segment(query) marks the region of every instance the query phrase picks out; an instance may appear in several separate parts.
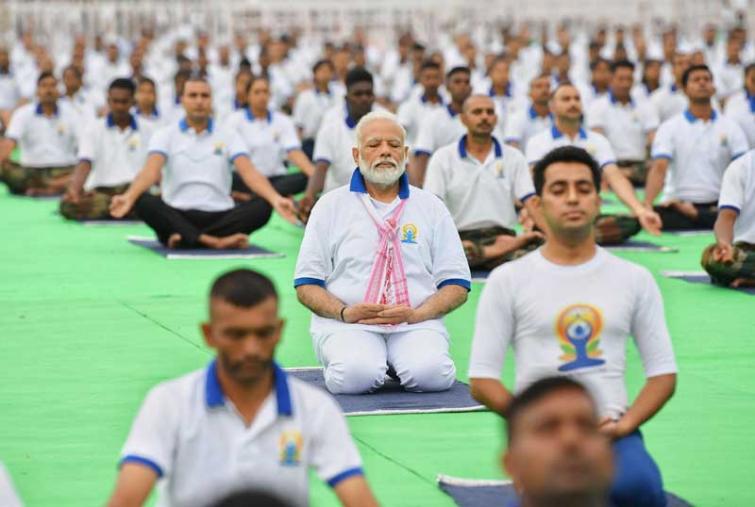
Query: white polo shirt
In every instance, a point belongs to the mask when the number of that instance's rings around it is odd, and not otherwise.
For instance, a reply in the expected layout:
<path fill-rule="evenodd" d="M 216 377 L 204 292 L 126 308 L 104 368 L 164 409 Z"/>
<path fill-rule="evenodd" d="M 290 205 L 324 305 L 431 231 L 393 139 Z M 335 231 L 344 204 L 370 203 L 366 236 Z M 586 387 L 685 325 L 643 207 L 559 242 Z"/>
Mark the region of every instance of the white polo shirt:
<path fill-rule="evenodd" d="M 326 114 L 322 125 L 317 135 L 313 153 L 313 159 L 315 163 L 324 162 L 329 164 L 326 175 L 323 194 L 348 183 L 351 177 L 354 167 L 354 160 L 352 154 L 352 149 L 356 144 L 356 123 L 349 115 L 341 116 L 331 115 L 332 110 Z M 327 117 L 332 117 L 333 121 L 327 121 Z"/>
<path fill-rule="evenodd" d="M 416 139 L 414 144 L 413 153 L 418 155 L 423 154 L 429 156 L 433 154 L 436 150 L 453 142 L 468 131 L 461 121 L 461 114 L 454 112 L 449 105 L 444 106 L 446 107 L 436 109 L 428 113 L 421 119 Z"/>
<path fill-rule="evenodd" d="M 248 108 L 232 113 L 226 121 L 225 125 L 239 134 L 246 145 L 253 163 L 260 173 L 268 177 L 278 176 L 287 174 L 285 163 L 289 152 L 301 149 L 301 145 L 292 120 L 284 113 L 269 111 L 264 119 L 255 118 Z"/>
<path fill-rule="evenodd" d="M 466 148 L 466 134 L 455 143 L 446 146 L 435 152 L 430 159 L 423 188 L 439 197 L 447 206 L 458 230 L 463 231 L 496 226 L 512 229 L 517 225 L 517 215 L 514 202 L 518 199 L 523 202 L 535 194 L 534 186 L 526 160 L 521 152 L 513 147 L 503 145 L 493 137 L 493 145 L 484 162 L 468 154 Z"/>
<path fill-rule="evenodd" d="M 367 191 L 362 176 L 358 169 L 353 171 L 350 185 L 341 187 L 323 196 L 314 207 L 306 227 L 295 270 L 294 286 L 317 285 L 325 288 L 346 304 L 352 305 L 364 302 L 378 242 L 377 229 L 361 198 Z M 401 178 L 399 196 L 392 204 L 385 204 L 369 199 L 382 217 L 387 217 L 403 199 L 408 199 L 400 221 L 401 250 L 411 306 L 416 308 L 445 285 L 454 284 L 470 289 L 471 276 L 459 235 L 449 212 L 440 200 L 431 193 L 409 185 L 408 178 L 405 173 Z M 399 332 L 417 329 L 431 329 L 446 333 L 441 318 L 414 324 L 402 324 L 390 327 L 347 323 L 312 315 L 311 330 L 313 336 L 343 329 L 359 329 L 383 333 Z"/>
<path fill-rule="evenodd" d="M 654 109 L 647 101 L 638 103 L 631 99 L 627 104 L 622 104 L 612 94 L 594 100 L 586 115 L 587 126 L 591 129 L 598 128 L 602 129 L 612 148 L 618 160 L 643 161 L 646 157 L 647 134 L 655 130 L 659 125 L 658 117 Z"/>
<path fill-rule="evenodd" d="M 423 94 L 417 96 L 411 95 L 400 105 L 397 111 L 398 120 L 407 131 L 407 144 L 413 148 L 418 136 L 422 120 L 427 117 L 434 111 L 441 109 L 445 107 L 443 100 L 437 103 L 429 102 L 425 95 Z"/>
<path fill-rule="evenodd" d="M 111 113 L 104 118 L 92 119 L 84 129 L 80 140 L 78 156 L 80 160 L 84 160 L 90 162 L 92 168 L 85 184 L 85 190 L 103 186 L 110 187 L 130 183 L 142 168 L 146 160 L 148 146 L 153 130 L 151 126 L 144 124 L 131 115 L 130 125 L 122 130 L 114 124 Z"/>
<path fill-rule="evenodd" d="M 238 156 L 249 157 L 245 143 L 235 131 L 225 128 L 215 129 L 211 118 L 207 129 L 198 134 L 183 119 L 160 129 L 153 135 L 149 145 L 149 154 L 158 153 L 165 157 L 161 187 L 163 201 L 172 207 L 184 210 L 225 211 L 234 207 L 234 202 L 230 195 L 232 180 L 232 163 Z"/>
<path fill-rule="evenodd" d="M 663 123 L 657 131 L 652 148 L 653 159 L 666 158 L 672 163 L 670 193 L 669 197 L 697 203 L 713 202 L 718 199 L 721 187 L 721 180 L 725 169 L 732 160 L 748 151 L 748 145 L 744 134 L 734 122 L 714 111 L 710 121 L 702 121 L 687 111 L 674 117 Z"/>
<path fill-rule="evenodd" d="M 347 478 L 363 474 L 360 456 L 351 438 L 344 418 L 335 402 L 327 393 L 289 375 L 276 364 L 274 368 L 274 387 L 248 428 L 230 400 L 223 394 L 214 360 L 209 367 L 158 385 L 149 392 L 134 422 L 121 454 L 121 463 L 136 463 L 151 468 L 160 478 L 158 485 L 158 506 L 165 507 L 208 505 L 239 489 L 256 487 L 269 491 L 298 506 L 308 506 L 309 488 L 309 468 L 314 469 L 322 480 L 334 487 Z"/>
<path fill-rule="evenodd" d="M 165 119 L 158 108 L 156 106 L 151 114 L 147 114 L 140 110 L 138 107 L 134 106 L 131 111 L 134 116 L 136 116 L 140 123 L 141 124 L 147 124 L 151 126 L 155 130 L 165 124 Z"/>
<path fill-rule="evenodd" d="M 734 228 L 734 242 L 742 241 L 755 245 L 755 148 L 730 164 L 724 173 L 718 205 L 720 209 L 733 209 L 738 215 Z"/>
<path fill-rule="evenodd" d="M 676 364 L 664 315 L 663 301 L 656 283 L 648 270 L 598 248 L 595 256 L 585 263 L 575 266 L 556 265 L 542 256 L 541 249 L 495 269 L 488 278 L 479 302 L 470 359 L 469 377 L 500 379 L 507 349 L 512 347 L 515 357 L 515 391 L 519 392 L 533 382 L 546 376 L 561 375 L 571 376 L 585 384 L 595 396 L 601 415 L 617 418 L 626 411 L 628 400 L 624 378 L 626 366 L 626 345 L 631 336 L 637 347 L 647 377 L 676 373 Z"/>
<path fill-rule="evenodd" d="M 545 116 L 539 116 L 537 112 L 531 104 L 528 108 L 514 112 L 504 127 L 504 142 L 509 143 L 513 142 L 518 144 L 521 150 L 525 149 L 530 138 L 551 127 L 553 123 L 552 114 L 549 113 Z"/>
<path fill-rule="evenodd" d="M 97 108 L 94 102 L 90 98 L 90 94 L 86 93 L 82 88 L 72 97 L 63 94 L 59 99 L 59 102 L 68 104 L 79 114 L 83 121 L 88 121 L 97 116 Z"/>
<path fill-rule="evenodd" d="M 664 86 L 654 91 L 650 96 L 650 101 L 656 110 L 660 123 L 684 111 L 688 105 L 688 99 L 682 90 L 678 89 L 676 85 L 674 84 L 668 86 Z"/>
<path fill-rule="evenodd" d="M 608 165 L 616 162 L 616 158 L 608 140 L 602 134 L 580 128 L 576 137 L 572 139 L 558 129 L 555 124 L 548 129 L 534 136 L 528 141 L 525 153 L 528 164 L 534 164 L 555 148 L 565 146 L 575 146 L 586 150 L 598 163 L 601 169 Z"/>
<path fill-rule="evenodd" d="M 755 95 L 748 95 L 746 90 L 741 90 L 728 98 L 725 109 L 725 115 L 735 121 L 743 131 L 747 137 L 750 148 L 755 148 Z"/>
<path fill-rule="evenodd" d="M 77 161 L 78 132 L 81 127 L 81 118 L 70 105 L 57 102 L 57 112 L 51 117 L 45 116 L 42 112 L 41 105 L 36 103 L 30 103 L 20 107 L 13 114 L 4 136 L 16 142 L 21 152 L 21 166 L 32 168 L 57 167 L 76 165 Z"/>
<path fill-rule="evenodd" d="M 11 110 L 16 107 L 17 104 L 21 97 L 20 91 L 15 76 L 11 71 L 7 73 L 0 73 L 0 110 Z"/>
<path fill-rule="evenodd" d="M 294 103 L 293 118 L 295 125 L 302 130 L 302 139 L 314 139 L 318 133 L 324 113 L 336 105 L 336 97 L 332 92 L 322 93 L 314 89 L 308 89 L 299 93 Z"/>

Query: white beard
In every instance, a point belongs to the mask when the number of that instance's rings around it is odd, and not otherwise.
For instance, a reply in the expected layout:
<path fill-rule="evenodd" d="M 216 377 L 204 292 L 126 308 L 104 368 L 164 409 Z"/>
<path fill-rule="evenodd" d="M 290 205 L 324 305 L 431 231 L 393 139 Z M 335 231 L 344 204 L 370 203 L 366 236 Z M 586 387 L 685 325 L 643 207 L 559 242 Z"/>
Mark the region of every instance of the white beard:
<path fill-rule="evenodd" d="M 405 171 L 405 164 L 403 159 L 398 161 L 392 160 L 395 164 L 393 168 L 376 168 L 379 163 L 385 162 L 385 160 L 377 160 L 371 165 L 366 162 L 361 156 L 359 162 L 359 169 L 364 178 L 368 181 L 376 185 L 383 187 L 387 187 L 396 183 Z"/>

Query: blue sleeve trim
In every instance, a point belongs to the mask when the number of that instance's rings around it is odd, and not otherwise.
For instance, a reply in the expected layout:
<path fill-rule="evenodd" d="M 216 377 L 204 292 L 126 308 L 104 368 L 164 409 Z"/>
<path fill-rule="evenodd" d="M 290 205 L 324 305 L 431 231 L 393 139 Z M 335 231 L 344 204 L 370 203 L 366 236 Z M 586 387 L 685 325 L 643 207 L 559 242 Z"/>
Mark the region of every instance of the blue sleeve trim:
<path fill-rule="evenodd" d="M 148 155 L 157 154 L 161 155 L 166 159 L 168 158 L 168 154 L 165 152 L 161 150 L 152 150 L 148 152 Z"/>
<path fill-rule="evenodd" d="M 92 164 L 92 159 L 88 158 L 80 158 L 79 160 L 80 164 L 82 162 L 86 162 Z"/>
<path fill-rule="evenodd" d="M 514 142 L 518 144 L 520 143 L 521 139 L 521 138 L 514 137 L 510 137 L 508 138 L 504 138 L 504 143 Z"/>
<path fill-rule="evenodd" d="M 363 476 L 365 471 L 360 467 L 353 467 L 355 468 L 348 469 L 338 474 L 327 481 L 327 483 L 331 488 L 335 488 L 339 484 L 345 480 L 352 477 L 359 476 Z"/>
<path fill-rule="evenodd" d="M 600 165 L 600 169 L 602 170 L 605 166 L 612 164 L 616 164 L 616 160 L 609 160 Z"/>
<path fill-rule="evenodd" d="M 287 154 L 290 154 L 291 152 L 301 150 L 301 146 L 293 146 L 295 147 L 286 148 L 285 150 Z"/>
<path fill-rule="evenodd" d="M 303 278 L 298 278 L 294 280 L 294 288 L 305 285 L 316 285 L 325 288 L 325 281 L 320 279 L 307 277 L 301 277 Z"/>
<path fill-rule="evenodd" d="M 134 455 L 127 455 L 121 460 L 119 464 L 119 468 L 123 466 L 124 464 L 129 463 L 139 464 L 147 467 L 153 470 L 157 474 L 158 478 L 162 478 L 164 474 L 162 468 L 152 460 L 140 456 Z"/>
<path fill-rule="evenodd" d="M 739 215 L 741 210 L 737 207 L 732 205 L 722 205 L 720 206 L 719 207 L 719 211 L 726 209 L 732 210 L 733 211 L 738 215 Z"/>
<path fill-rule="evenodd" d="M 652 156 L 653 160 L 662 159 L 671 160 L 673 159 L 672 155 L 664 153 L 660 153 Z"/>
<path fill-rule="evenodd" d="M 415 156 L 424 155 L 430 157 L 432 154 L 432 152 L 422 149 L 417 149 L 413 152 Z"/>
<path fill-rule="evenodd" d="M 458 285 L 464 288 L 468 291 L 472 290 L 471 289 L 471 283 L 469 280 L 461 279 L 447 279 L 440 282 L 437 286 L 437 288 L 440 289 L 448 285 Z"/>
<path fill-rule="evenodd" d="M 534 192 L 532 192 L 520 198 L 520 200 L 523 204 L 525 202 L 532 197 L 536 195 Z"/>
<path fill-rule="evenodd" d="M 329 165 L 331 164 L 331 161 L 327 159 L 323 158 L 317 158 L 319 159 L 315 159 L 314 162 L 316 164 L 321 163 L 325 163 Z"/>
<path fill-rule="evenodd" d="M 733 161 L 744 155 L 747 152 L 741 152 L 732 156 L 731 161 Z"/>
<path fill-rule="evenodd" d="M 249 158 L 249 153 L 245 152 L 238 152 L 230 157 L 230 159 L 229 159 L 231 163 L 235 162 L 235 160 L 239 157 L 244 156 L 248 158 Z"/>

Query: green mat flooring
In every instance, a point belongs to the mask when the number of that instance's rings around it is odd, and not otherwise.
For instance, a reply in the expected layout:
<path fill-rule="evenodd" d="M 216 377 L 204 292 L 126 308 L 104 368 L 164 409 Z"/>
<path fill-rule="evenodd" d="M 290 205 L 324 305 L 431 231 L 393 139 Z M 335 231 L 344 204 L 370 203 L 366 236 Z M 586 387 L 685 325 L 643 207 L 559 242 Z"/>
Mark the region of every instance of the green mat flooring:
<path fill-rule="evenodd" d="M 0 330 L 0 458 L 7 466 L 25 503 L 31 506 L 75 506 L 103 504 L 113 486 L 119 453 L 135 413 L 147 390 L 156 383 L 204 366 L 212 357 L 201 341 L 198 326 L 206 312 L 206 294 L 210 281 L 222 271 L 243 265 L 256 269 L 274 278 L 281 295 L 282 311 L 287 323 L 277 359 L 285 366 L 316 365 L 308 332 L 309 314 L 296 300 L 291 280 L 302 231 L 276 218 L 251 239 L 257 244 L 287 254 L 283 259 L 190 261 L 166 259 L 125 242 L 126 235 L 149 235 L 147 226 L 100 228 L 65 222 L 55 214 L 56 202 L 12 197 L 0 189 L 0 281 Z M 655 241 L 680 248 L 678 253 L 623 253 L 619 254 L 651 269 L 660 284 L 680 370 L 678 393 L 664 410 L 644 428 L 647 445 L 661 467 L 667 488 L 699 506 L 754 506 L 755 431 L 755 297 L 725 289 L 661 278 L 661 269 L 699 270 L 699 254 L 712 237 L 677 237 L 665 235 Z M 488 413 L 349 417 L 349 424 L 364 459 L 367 476 L 380 501 L 387 506 L 452 506 L 453 502 L 434 485 L 437 473 L 473 478 L 502 478 L 498 463 L 503 443 L 503 425 L 498 418 Z M 475 284 L 468 303 L 447 319 L 460 378 L 465 380 L 476 305 L 482 285 Z M 632 396 L 641 388 L 643 377 L 637 354 L 630 347 L 627 380 Z M 328 488 L 313 479 L 312 506 L 336 506 L 335 497 Z M 512 366 L 509 360 L 505 380 L 512 382 Z"/>

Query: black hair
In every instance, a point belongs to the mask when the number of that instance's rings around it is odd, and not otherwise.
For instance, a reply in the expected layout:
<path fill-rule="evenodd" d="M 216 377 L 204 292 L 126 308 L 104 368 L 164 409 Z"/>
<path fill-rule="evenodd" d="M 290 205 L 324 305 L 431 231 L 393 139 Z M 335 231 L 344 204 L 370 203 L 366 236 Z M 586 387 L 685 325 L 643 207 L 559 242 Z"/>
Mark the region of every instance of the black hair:
<path fill-rule="evenodd" d="M 143 76 L 139 78 L 137 82 L 137 86 L 139 86 L 144 83 L 146 83 L 150 84 L 153 88 L 154 89 L 156 89 L 156 85 L 155 82 L 152 78 L 145 76 Z"/>
<path fill-rule="evenodd" d="M 534 382 L 514 397 L 507 409 L 506 414 L 507 422 L 506 426 L 507 440 L 510 445 L 514 436 L 514 429 L 517 419 L 527 408 L 553 393 L 566 390 L 574 390 L 579 391 L 591 400 L 594 406 L 594 400 L 587 389 L 584 385 L 568 377 L 560 376 L 552 376 L 543 378 Z"/>
<path fill-rule="evenodd" d="M 590 70 L 593 71 L 597 68 L 598 65 L 603 64 L 607 65 L 607 66 L 611 67 L 611 62 L 605 58 L 599 57 L 594 60 L 594 61 L 590 63 Z"/>
<path fill-rule="evenodd" d="M 597 191 L 599 191 L 601 186 L 601 178 L 600 167 L 593 157 L 585 150 L 581 148 L 573 146 L 564 146 L 553 149 L 549 152 L 534 165 L 533 172 L 534 183 L 537 195 L 542 195 L 545 182 L 545 172 L 550 165 L 561 162 L 572 163 L 579 163 L 583 164 L 589 168 L 592 175 L 593 182 Z"/>
<path fill-rule="evenodd" d="M 37 85 L 39 85 L 44 79 L 51 78 L 56 79 L 54 74 L 52 73 L 54 72 L 47 71 L 43 71 L 45 72 L 41 72 L 37 79 Z"/>
<path fill-rule="evenodd" d="M 325 66 L 329 66 L 332 71 L 334 67 L 332 62 L 328 59 L 320 59 L 313 65 L 312 69 L 313 73 L 316 73 L 320 67 Z"/>
<path fill-rule="evenodd" d="M 192 73 L 190 71 L 186 70 L 180 70 L 175 73 L 174 78 L 174 83 L 179 81 L 181 79 L 187 80 L 191 78 L 192 77 Z"/>
<path fill-rule="evenodd" d="M 633 72 L 635 68 L 635 64 L 628 60 L 617 60 L 611 65 L 611 69 L 612 73 L 615 73 L 618 69 L 623 68 L 627 68 L 631 70 Z"/>
<path fill-rule="evenodd" d="M 682 85 L 685 89 L 689 79 L 689 78 L 693 72 L 700 71 L 706 71 L 712 79 L 713 75 L 710 69 L 707 65 L 702 64 L 700 65 L 692 65 L 685 70 L 682 76 Z"/>
<path fill-rule="evenodd" d="M 247 490 L 233 493 L 212 504 L 212 507 L 290 507 L 291 504 L 267 492 L 254 490 Z"/>
<path fill-rule="evenodd" d="M 432 60 L 428 59 L 425 59 L 421 64 L 420 68 L 420 72 L 421 72 L 428 69 L 440 71 L 441 70 L 441 66 L 436 62 Z"/>
<path fill-rule="evenodd" d="M 246 94 L 248 95 L 251 89 L 256 82 L 261 80 L 267 82 L 270 87 L 270 77 L 265 73 L 261 74 L 253 74 L 246 88 Z"/>
<path fill-rule="evenodd" d="M 235 306 L 247 308 L 255 306 L 271 297 L 277 300 L 278 296 L 275 288 L 271 280 L 260 273 L 247 269 L 236 269 L 223 274 L 214 281 L 210 291 L 210 299 L 219 299 L 227 302 Z"/>
<path fill-rule="evenodd" d="M 454 75 L 458 73 L 463 73 L 468 75 L 471 76 L 471 71 L 469 67 L 463 66 L 457 66 L 452 68 L 448 71 L 446 75 L 446 79 L 449 79 Z"/>
<path fill-rule="evenodd" d="M 115 78 L 110 84 L 108 88 L 108 92 L 114 89 L 123 89 L 128 91 L 132 95 L 134 95 L 136 88 L 136 86 L 133 80 L 129 78 Z"/>
<path fill-rule="evenodd" d="M 72 70 L 79 80 L 82 80 L 82 74 L 79 68 L 73 65 L 68 65 L 70 66 L 66 66 L 63 70 L 63 74 Z"/>
<path fill-rule="evenodd" d="M 345 80 L 345 84 L 347 89 L 358 83 L 364 82 L 368 82 L 372 85 L 374 81 L 371 73 L 362 67 L 353 67 L 346 75 Z"/>
<path fill-rule="evenodd" d="M 744 68 L 744 72 L 743 74 L 745 77 L 746 78 L 749 73 L 754 70 L 755 70 L 755 62 L 753 62 L 749 64 Z"/>

